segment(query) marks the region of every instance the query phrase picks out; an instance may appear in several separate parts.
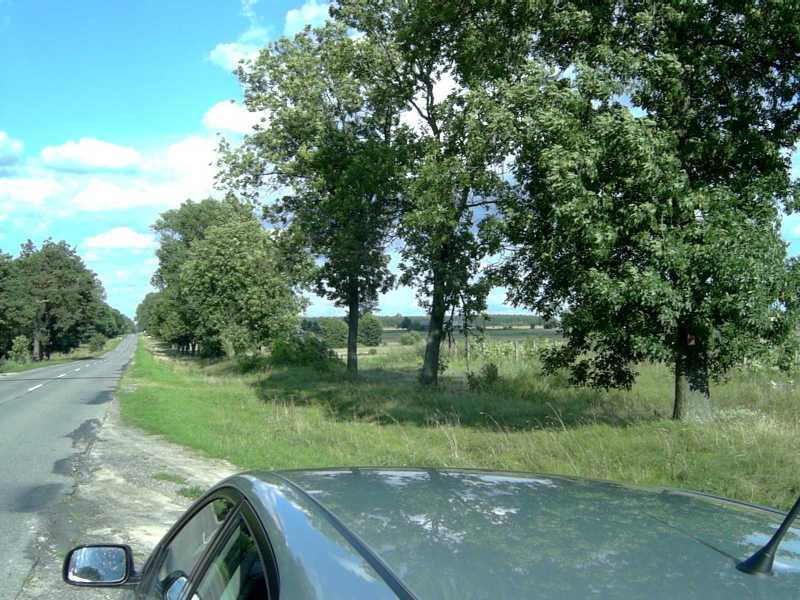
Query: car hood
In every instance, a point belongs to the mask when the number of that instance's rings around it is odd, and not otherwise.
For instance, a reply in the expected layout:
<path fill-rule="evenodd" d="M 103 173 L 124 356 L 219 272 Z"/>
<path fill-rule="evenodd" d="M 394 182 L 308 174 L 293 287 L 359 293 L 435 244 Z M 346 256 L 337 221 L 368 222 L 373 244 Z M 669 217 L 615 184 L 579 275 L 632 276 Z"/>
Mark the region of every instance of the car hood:
<path fill-rule="evenodd" d="M 560 598 L 613 597 L 796 598 L 800 592 L 800 531 L 791 528 L 777 556 L 774 576 L 753 576 L 736 571 L 735 565 L 767 541 L 782 520 L 782 513 L 708 496 L 666 489 L 643 490 L 610 483 L 563 477 L 453 470 L 362 468 L 283 472 L 279 474 L 333 514 L 345 527 L 363 541 L 418 598 L 454 599 L 481 598 Z"/>

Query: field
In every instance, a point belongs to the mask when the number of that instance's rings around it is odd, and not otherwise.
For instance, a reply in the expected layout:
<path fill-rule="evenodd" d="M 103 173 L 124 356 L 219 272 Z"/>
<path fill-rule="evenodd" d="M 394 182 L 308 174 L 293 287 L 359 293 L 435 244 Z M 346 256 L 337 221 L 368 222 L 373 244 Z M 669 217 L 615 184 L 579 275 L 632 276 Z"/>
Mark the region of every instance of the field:
<path fill-rule="evenodd" d="M 270 367 L 265 360 L 205 362 L 166 355 L 151 339 L 144 339 L 120 388 L 122 416 L 131 424 L 216 457 L 227 458 L 245 470 L 346 465 L 405 465 L 475 467 L 567 474 L 647 486 L 662 485 L 695 489 L 786 509 L 800 492 L 800 455 L 796 450 L 800 429 L 799 396 L 792 381 L 769 369 L 755 368 L 733 374 L 729 381 L 713 386 L 715 417 L 704 422 L 677 423 L 668 419 L 671 409 L 672 376 L 663 366 L 643 365 L 633 390 L 607 392 L 571 387 L 563 376 L 542 375 L 532 339 L 515 344 L 491 341 L 471 352 L 473 373 L 489 362 L 499 366 L 499 380 L 467 384 L 463 354 L 445 354 L 449 363 L 439 390 L 424 389 L 415 381 L 422 348 L 390 345 L 360 357 L 361 376 L 350 381 L 339 366 L 326 371 L 297 367 Z"/>
<path fill-rule="evenodd" d="M 37 362 L 32 361 L 25 363 L 4 362 L 0 363 L 0 373 L 15 373 L 80 360 L 93 358 L 97 355 L 103 354 L 112 350 L 117 347 L 122 340 L 122 337 L 107 339 L 104 349 L 100 353 L 91 352 L 87 346 L 83 345 L 68 353 L 53 353 L 50 359 Z"/>

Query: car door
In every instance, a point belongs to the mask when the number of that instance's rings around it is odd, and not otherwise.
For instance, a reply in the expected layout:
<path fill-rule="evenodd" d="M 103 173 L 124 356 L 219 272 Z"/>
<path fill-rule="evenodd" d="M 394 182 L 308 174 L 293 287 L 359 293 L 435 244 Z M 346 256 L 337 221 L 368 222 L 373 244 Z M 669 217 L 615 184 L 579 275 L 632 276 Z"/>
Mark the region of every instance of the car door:
<path fill-rule="evenodd" d="M 213 547 L 218 535 L 226 529 L 226 525 L 233 516 L 240 501 L 236 493 L 229 489 L 222 489 L 214 492 L 201 502 L 197 503 L 173 528 L 162 541 L 144 567 L 142 574 L 142 580 L 136 591 L 136 597 L 142 600 L 170 600 L 177 598 L 208 551 Z"/>
<path fill-rule="evenodd" d="M 272 580 L 270 569 L 264 567 L 271 563 L 262 559 L 263 549 L 259 548 L 260 542 L 256 535 L 260 530 L 240 512 L 233 519 L 212 551 L 207 555 L 200 572 L 197 576 L 188 596 L 192 600 L 267 600 L 273 596 L 268 589 L 276 589 L 267 582 Z"/>

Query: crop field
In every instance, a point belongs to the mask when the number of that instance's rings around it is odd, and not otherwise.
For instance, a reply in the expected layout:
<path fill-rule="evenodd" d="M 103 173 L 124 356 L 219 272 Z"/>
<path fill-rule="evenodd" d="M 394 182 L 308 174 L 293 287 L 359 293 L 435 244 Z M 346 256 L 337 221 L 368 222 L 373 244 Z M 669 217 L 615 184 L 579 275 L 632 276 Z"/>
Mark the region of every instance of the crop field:
<path fill-rule="evenodd" d="M 563 375 L 543 375 L 532 338 L 521 343 L 490 341 L 471 350 L 469 378 L 463 354 L 445 353 L 446 370 L 438 389 L 423 388 L 416 379 L 423 348 L 392 344 L 360 358 L 360 377 L 350 380 L 342 368 L 272 367 L 266 357 L 242 362 L 231 360 L 205 361 L 168 355 L 150 339 L 143 339 L 119 392 L 123 417 L 129 423 L 216 457 L 229 459 L 243 469 L 271 469 L 349 465 L 406 465 L 472 467 L 567 474 L 647 486 L 668 486 L 700 490 L 786 509 L 800 492 L 800 455 L 795 451 L 800 430 L 799 395 L 792 380 L 771 369 L 754 364 L 712 387 L 715 416 L 705 421 L 670 421 L 672 374 L 661 365 L 642 365 L 637 382 L 630 391 L 604 391 L 572 387 Z M 498 366 L 496 378 L 487 364 Z"/>

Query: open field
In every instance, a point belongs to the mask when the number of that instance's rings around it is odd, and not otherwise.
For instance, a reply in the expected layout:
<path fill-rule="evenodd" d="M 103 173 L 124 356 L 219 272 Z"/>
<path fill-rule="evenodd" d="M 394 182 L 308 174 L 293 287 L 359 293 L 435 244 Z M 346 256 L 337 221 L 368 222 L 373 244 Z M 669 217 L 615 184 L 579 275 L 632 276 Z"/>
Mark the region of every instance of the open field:
<path fill-rule="evenodd" d="M 87 346 L 83 345 L 68 353 L 53 353 L 50 359 L 36 362 L 32 361 L 25 363 L 4 362 L 0 363 L 0 373 L 17 373 L 48 366 L 71 362 L 78 360 L 90 359 L 115 349 L 119 345 L 123 338 L 121 335 L 120 337 L 108 339 L 103 350 L 99 353 L 91 352 Z"/>
<path fill-rule="evenodd" d="M 500 380 L 471 391 L 466 384 L 463 356 L 451 356 L 440 390 L 422 389 L 415 380 L 421 348 L 393 346 L 389 352 L 361 358 L 361 379 L 351 382 L 339 368 L 324 373 L 310 368 L 269 367 L 265 361 L 250 361 L 247 368 L 233 361 L 206 362 L 162 356 L 150 340 L 141 343 L 119 393 L 123 418 L 129 423 L 215 457 L 226 458 L 245 470 L 346 465 L 409 465 L 474 467 L 568 474 L 648 486 L 663 485 L 701 490 L 786 509 L 800 492 L 800 455 L 796 450 L 800 430 L 799 395 L 792 381 L 767 368 L 736 372 L 729 381 L 712 387 L 716 416 L 707 422 L 670 422 L 672 375 L 660 366 L 644 365 L 635 388 L 626 392 L 605 392 L 571 387 L 561 376 L 543 377 L 533 351 L 514 351 L 512 344 L 488 344 L 483 353 L 473 352 L 473 371 L 489 360 L 499 365 Z"/>

